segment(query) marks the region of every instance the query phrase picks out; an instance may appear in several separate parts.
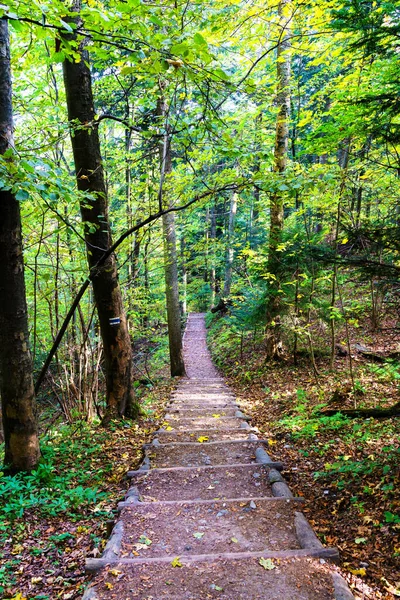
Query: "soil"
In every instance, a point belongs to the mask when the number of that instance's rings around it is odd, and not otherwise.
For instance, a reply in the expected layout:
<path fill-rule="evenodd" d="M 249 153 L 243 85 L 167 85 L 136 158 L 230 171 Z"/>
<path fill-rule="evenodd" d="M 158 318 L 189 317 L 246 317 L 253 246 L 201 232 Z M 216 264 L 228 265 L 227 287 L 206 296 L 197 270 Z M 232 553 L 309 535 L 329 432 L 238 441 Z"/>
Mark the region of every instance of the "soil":
<path fill-rule="evenodd" d="M 223 431 L 219 430 L 201 429 L 194 431 L 162 431 L 157 432 L 157 439 L 163 444 L 174 442 L 194 442 L 198 440 L 198 438 L 208 438 L 203 442 L 210 441 L 210 442 L 215 441 L 237 439 L 241 439 L 245 440 L 248 439 L 252 432 L 237 428 L 235 429 L 227 429 Z"/>
<path fill-rule="evenodd" d="M 156 557 L 177 554 L 181 556 L 195 554 L 251 551 L 300 549 L 300 545 L 296 536 L 294 524 L 294 511 L 299 508 L 292 502 L 282 502 L 274 499 L 262 500 L 258 499 L 251 508 L 249 501 L 234 501 L 203 503 L 154 504 L 151 509 L 138 505 L 133 508 L 125 509 L 121 515 L 125 528 L 125 540 L 122 547 L 121 557 L 130 558 L 137 556 Z M 147 545 L 139 542 L 144 537 L 152 542 Z M 175 519 L 178 515 L 180 527 L 177 531 Z"/>
<path fill-rule="evenodd" d="M 138 488 L 143 501 L 152 502 L 163 500 L 174 500 L 178 497 L 181 500 L 197 499 L 202 500 L 206 499 L 247 497 L 251 498 L 263 496 L 272 496 L 271 488 L 264 468 L 260 465 L 248 465 L 250 466 L 209 467 L 184 470 L 149 471 L 143 476 L 135 477 L 133 482 Z"/>
<path fill-rule="evenodd" d="M 229 441 L 222 442 L 210 444 L 206 442 L 205 443 L 172 445 L 171 444 L 166 447 L 159 447 L 149 453 L 152 464 L 155 468 L 163 467 L 182 466 L 193 467 L 205 465 L 212 465 L 231 464 L 233 459 L 236 463 L 256 463 L 255 450 L 263 445 L 259 442 L 246 441 L 235 443 L 229 443 Z"/>
<path fill-rule="evenodd" d="M 134 570 L 118 565 L 103 574 L 97 583 L 96 589 L 99 600 L 124 599 L 156 600 L 160 599 L 171 600 L 204 600 L 216 598 L 223 600 L 333 600 L 333 590 L 330 573 L 324 566 L 310 559 L 295 559 L 272 561 L 273 568 L 269 570 L 262 567 L 256 558 L 232 561 L 222 560 L 209 562 L 185 564 L 181 567 L 173 567 L 169 564 L 139 565 Z"/>

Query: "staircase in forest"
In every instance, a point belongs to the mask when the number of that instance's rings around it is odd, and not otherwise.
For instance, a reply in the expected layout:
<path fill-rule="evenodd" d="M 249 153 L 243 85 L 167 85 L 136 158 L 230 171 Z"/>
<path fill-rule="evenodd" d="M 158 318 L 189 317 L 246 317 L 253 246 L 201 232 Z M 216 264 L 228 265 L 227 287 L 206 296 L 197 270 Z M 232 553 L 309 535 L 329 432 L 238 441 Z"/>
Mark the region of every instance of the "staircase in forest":
<path fill-rule="evenodd" d="M 337 549 L 323 547 L 301 511 L 301 498 L 294 498 L 281 474 L 282 464 L 271 459 L 266 450 L 268 444 L 259 437 L 237 405 L 234 396 L 214 367 L 206 346 L 204 314 L 190 314 L 185 332 L 184 347 L 187 378 L 181 380 L 171 398 L 165 427 L 157 432 L 152 443 L 146 447 L 146 456 L 139 470 L 130 472 L 131 486 L 124 501 L 119 506 L 119 518 L 102 558 L 87 560 L 87 571 L 96 573 L 84 596 L 85 600 L 137 599 L 198 600 L 217 598 L 221 600 L 349 600 L 353 598 L 344 580 L 328 563 L 338 561 Z"/>

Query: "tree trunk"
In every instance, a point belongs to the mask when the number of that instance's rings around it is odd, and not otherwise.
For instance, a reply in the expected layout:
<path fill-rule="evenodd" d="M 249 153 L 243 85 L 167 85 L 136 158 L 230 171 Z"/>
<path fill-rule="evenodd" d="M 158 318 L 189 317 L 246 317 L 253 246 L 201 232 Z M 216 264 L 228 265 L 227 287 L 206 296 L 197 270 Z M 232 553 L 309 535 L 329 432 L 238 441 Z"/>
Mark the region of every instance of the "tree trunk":
<path fill-rule="evenodd" d="M 227 241 L 225 265 L 225 273 L 223 293 L 223 297 L 226 301 L 229 298 L 231 290 L 233 265 L 234 251 L 233 246 L 234 228 L 237 209 L 237 193 L 233 192 L 231 199 L 230 206 L 229 218 L 227 236 Z"/>
<path fill-rule="evenodd" d="M 37 466 L 40 456 L 35 406 L 32 359 L 29 347 L 28 319 L 25 289 L 20 210 L 19 202 L 10 191 L 0 190 L 0 390 L 2 405 L 5 446 L 5 464 L 14 472 L 32 470 Z M 13 148 L 12 90 L 8 25 L 7 20 L 1 19 L 0 27 L 0 155 Z"/>
<path fill-rule="evenodd" d="M 88 196 L 80 201 L 80 209 L 85 228 L 85 236 L 88 264 L 91 269 L 111 244 L 111 234 L 108 218 L 107 195 L 97 127 L 94 121 L 95 114 L 88 54 L 82 41 L 79 47 L 81 60 L 77 62 L 68 59 L 63 62 L 64 80 L 68 110 L 68 117 L 71 123 L 71 138 L 78 188 L 81 192 L 87 192 Z M 124 415 L 135 418 L 140 410 L 135 400 L 132 382 L 132 350 L 119 283 L 115 256 L 113 253 L 98 270 L 92 282 L 103 345 L 106 380 L 106 413 L 103 419 L 103 424 L 107 424 L 111 419 Z M 79 2 L 75 2 L 73 9 L 74 13 L 79 13 Z M 79 17 L 75 16 L 71 19 L 77 24 Z M 72 34 L 67 36 L 67 40 L 71 41 Z"/>
<path fill-rule="evenodd" d="M 278 191 L 271 196 L 270 205 L 270 226 L 268 256 L 269 289 L 266 314 L 267 318 L 266 339 L 266 353 L 268 358 L 278 358 L 282 353 L 281 328 L 280 315 L 282 308 L 281 297 L 279 291 L 280 287 L 281 265 L 279 247 L 282 242 L 284 215 L 283 197 Z M 290 54 L 291 46 L 290 38 L 291 32 L 289 25 L 291 16 L 290 11 L 292 4 L 291 0 L 281 0 L 278 9 L 280 20 L 280 39 L 277 50 L 277 97 L 278 113 L 276 125 L 274 160 L 274 165 L 273 169 L 275 173 L 282 173 L 286 170 L 289 134 L 290 102 L 291 60 Z"/>
<path fill-rule="evenodd" d="M 211 256 L 210 282 L 211 292 L 211 306 L 213 306 L 215 302 L 216 294 L 216 224 L 216 213 L 217 209 L 215 201 L 214 202 L 211 209 L 210 230 Z"/>
<path fill-rule="evenodd" d="M 185 375 L 185 370 L 183 354 L 179 300 L 177 254 L 176 237 L 175 214 L 172 212 L 162 216 L 164 250 L 164 263 L 167 315 L 169 341 L 170 367 L 172 377 Z M 159 205 L 162 206 L 164 193 L 163 192 L 165 175 L 171 173 L 172 169 L 171 146 L 171 142 L 166 121 L 166 106 L 163 98 L 159 98 L 157 105 L 157 114 L 162 123 L 165 128 L 165 133 L 163 141 L 159 144 L 160 162 L 160 168 L 161 172 L 159 194 Z"/>
<path fill-rule="evenodd" d="M 182 309 L 182 316 L 186 318 L 187 312 L 187 285 L 188 277 L 186 265 L 186 244 L 184 236 L 182 236 L 180 242 L 181 261 L 182 279 L 182 305 L 181 303 Z"/>

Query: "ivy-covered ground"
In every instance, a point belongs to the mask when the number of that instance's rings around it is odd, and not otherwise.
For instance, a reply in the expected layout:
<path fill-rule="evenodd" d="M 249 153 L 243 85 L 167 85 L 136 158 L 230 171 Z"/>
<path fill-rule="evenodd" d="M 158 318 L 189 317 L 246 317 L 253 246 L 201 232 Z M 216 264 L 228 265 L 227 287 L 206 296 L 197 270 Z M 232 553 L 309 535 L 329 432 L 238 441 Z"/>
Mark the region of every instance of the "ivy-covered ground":
<path fill-rule="evenodd" d="M 347 357 L 336 357 L 334 371 L 329 371 L 329 357 L 322 355 L 316 359 L 320 376 L 315 376 L 309 356 L 299 356 L 296 367 L 291 356 L 280 362 L 265 362 L 262 341 L 249 334 L 243 335 L 235 327 L 235 322 L 228 317 L 214 320 L 209 332 L 208 341 L 215 361 L 237 394 L 245 411 L 252 416 L 254 424 L 269 442 L 271 455 L 284 462 L 286 469 L 284 474 L 294 494 L 305 497 L 305 512 L 320 538 L 325 544 L 339 548 L 348 579 L 357 597 L 372 600 L 392 600 L 400 596 L 400 500 L 399 496 L 400 432 L 400 419 L 350 419 L 340 415 L 324 417 L 317 412 L 324 408 L 352 408 L 356 406 L 389 406 L 399 400 L 400 365 L 393 362 L 377 365 L 356 356 L 354 361 L 355 389 L 350 385 Z M 378 335 L 373 343 L 379 348 Z"/>
<path fill-rule="evenodd" d="M 169 397 L 170 385 L 164 384 L 150 392 L 143 402 L 145 414 L 138 422 L 125 421 L 114 422 L 108 430 L 85 423 L 53 426 L 41 441 L 43 459 L 38 469 L 29 475 L 8 476 L 0 472 L 0 598 L 17 600 L 51 600 L 55 599 L 72 600 L 82 596 L 85 585 L 84 563 L 86 558 L 100 555 L 106 542 L 107 522 L 113 519 L 117 502 L 122 499 L 127 488 L 126 472 L 137 467 L 142 458 L 142 444 L 148 442 L 163 420 L 164 407 Z"/>

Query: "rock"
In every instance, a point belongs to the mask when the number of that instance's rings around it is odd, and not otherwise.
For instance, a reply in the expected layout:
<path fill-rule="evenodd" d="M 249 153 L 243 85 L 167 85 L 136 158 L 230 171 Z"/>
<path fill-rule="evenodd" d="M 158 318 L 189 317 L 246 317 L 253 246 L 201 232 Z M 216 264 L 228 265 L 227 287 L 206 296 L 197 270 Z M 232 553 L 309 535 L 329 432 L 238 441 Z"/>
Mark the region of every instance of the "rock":
<path fill-rule="evenodd" d="M 249 507 L 254 510 L 254 509 L 258 508 L 257 507 L 254 501 L 252 501 L 249 503 Z"/>

